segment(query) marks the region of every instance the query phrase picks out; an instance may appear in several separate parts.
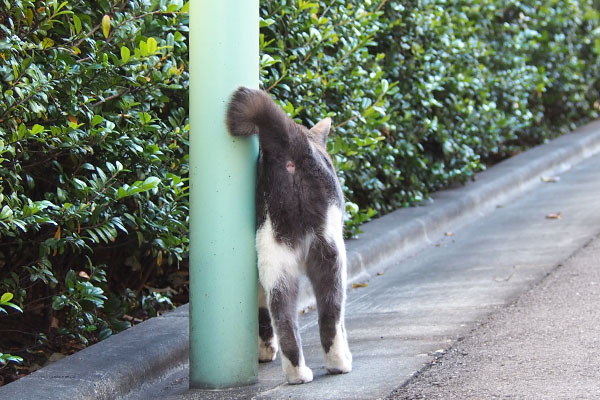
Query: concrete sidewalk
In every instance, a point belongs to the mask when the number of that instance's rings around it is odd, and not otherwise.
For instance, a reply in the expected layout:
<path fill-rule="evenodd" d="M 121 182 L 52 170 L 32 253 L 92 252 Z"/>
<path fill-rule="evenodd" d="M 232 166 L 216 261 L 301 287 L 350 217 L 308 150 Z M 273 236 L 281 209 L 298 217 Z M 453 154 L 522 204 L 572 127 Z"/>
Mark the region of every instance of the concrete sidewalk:
<path fill-rule="evenodd" d="M 596 237 L 543 280 L 539 285 L 519 298 L 515 303 L 484 320 L 482 324 L 405 385 L 394 392 L 390 399 L 426 399 L 430 400 L 511 398 L 528 399 L 600 399 L 600 237 Z"/>
<path fill-rule="evenodd" d="M 302 335 L 307 362 L 315 373 L 315 381 L 307 385 L 291 386 L 284 384 L 279 361 L 261 365 L 258 385 L 224 391 L 189 391 L 187 375 L 187 307 L 143 323 L 0 389 L 0 398 L 24 399 L 119 398 L 139 399 L 158 398 L 188 399 L 223 398 L 362 399 L 384 398 L 436 358 L 487 316 L 508 304 L 541 279 L 600 232 L 600 178 L 600 122 L 596 122 L 554 141 L 507 160 L 478 175 L 475 182 L 436 194 L 434 202 L 424 207 L 399 210 L 364 226 L 362 238 L 347 242 L 351 282 L 368 282 L 368 287 L 351 289 L 348 297 L 347 326 L 355 365 L 352 373 L 339 376 L 326 376 L 317 332 L 316 313 L 308 312 L 301 317 Z M 558 175 L 559 182 L 543 183 L 540 177 Z M 546 217 L 560 213 L 560 219 Z"/>

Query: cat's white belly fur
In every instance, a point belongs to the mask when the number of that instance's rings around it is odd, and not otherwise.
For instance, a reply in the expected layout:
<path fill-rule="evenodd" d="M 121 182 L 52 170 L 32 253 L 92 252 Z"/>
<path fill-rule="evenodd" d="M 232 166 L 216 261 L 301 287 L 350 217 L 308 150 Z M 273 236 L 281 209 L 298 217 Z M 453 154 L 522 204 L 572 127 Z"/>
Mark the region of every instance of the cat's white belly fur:
<path fill-rule="evenodd" d="M 270 216 L 267 214 L 265 222 L 261 225 L 256 234 L 256 246 L 258 257 L 258 264 L 260 281 L 265 289 L 269 291 L 284 279 L 288 279 L 297 277 L 305 271 L 301 262 L 305 251 L 305 246 L 299 246 L 295 249 L 277 241 Z M 302 241 L 307 242 L 308 240 Z"/>
<path fill-rule="evenodd" d="M 305 272 L 304 260 L 311 244 L 315 237 L 313 233 L 307 235 L 300 245 L 295 248 L 290 247 L 277 241 L 270 216 L 267 212 L 265 221 L 258 229 L 256 235 L 256 246 L 258 257 L 258 264 L 260 280 L 265 288 L 271 289 L 284 278 L 295 278 Z M 326 214 L 326 222 L 323 228 L 324 235 L 328 242 L 337 248 L 343 270 L 344 286 L 345 288 L 346 268 L 346 254 L 343 236 L 343 229 L 342 210 L 335 205 L 330 205 Z"/>

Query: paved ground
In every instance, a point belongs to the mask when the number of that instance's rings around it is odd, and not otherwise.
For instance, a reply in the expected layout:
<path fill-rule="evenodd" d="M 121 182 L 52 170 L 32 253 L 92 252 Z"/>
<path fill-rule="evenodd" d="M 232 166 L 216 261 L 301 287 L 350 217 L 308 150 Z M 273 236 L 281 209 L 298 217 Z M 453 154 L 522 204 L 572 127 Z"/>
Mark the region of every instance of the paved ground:
<path fill-rule="evenodd" d="M 221 392 L 186 391 L 185 370 L 180 376 L 182 393 L 170 398 L 177 399 L 231 398 L 282 399 L 369 399 L 384 398 L 462 338 L 468 337 L 474 326 L 500 311 L 578 251 L 600 232 L 600 178 L 600 156 L 596 156 L 561 174 L 559 182 L 540 182 L 519 198 L 498 206 L 494 211 L 460 228 L 434 239 L 425 249 L 373 279 L 364 287 L 351 290 L 348 301 L 347 324 L 354 361 L 354 372 L 341 376 L 325 376 L 313 312 L 304 316 L 302 333 L 307 354 L 307 364 L 316 371 L 316 380 L 308 385 L 290 386 L 282 382 L 279 362 L 261 366 L 259 379 L 261 383 L 252 387 Z M 574 376 L 582 369 L 571 369 L 583 358 L 596 354 L 596 349 L 573 357 L 570 347 L 562 347 L 558 338 L 553 342 L 538 343 L 538 361 L 543 364 L 544 355 L 553 358 L 553 353 L 562 353 L 564 364 L 557 360 L 558 372 L 570 368 Z M 531 357 L 525 356 L 507 365 L 516 380 L 519 373 L 536 377 L 539 385 L 553 384 L 552 363 L 541 369 Z M 441 381 L 432 375 L 432 380 L 417 380 L 416 393 L 423 388 L 424 398 L 428 398 L 439 387 L 431 383 Z M 487 380 L 501 379 L 502 375 L 495 373 L 506 369 L 492 359 L 488 377 L 482 377 L 480 382 L 484 388 Z M 507 361 L 517 353 L 519 336 L 515 334 L 511 341 Z M 163 387 L 141 392 L 140 399 L 152 393 L 165 393 L 178 390 L 172 386 L 165 392 Z M 440 398 L 465 398 L 458 388 L 456 392 L 440 392 Z M 573 330 L 592 328 L 570 321 Z M 471 398 L 486 398 L 489 392 L 475 392 Z M 582 390 L 589 389 L 590 381 L 581 377 Z M 451 365 L 445 373 L 453 377 L 454 370 Z M 407 389 L 398 395 L 413 396 Z M 593 331 L 586 340 L 592 346 Z M 554 331 L 550 324 L 543 330 Z M 520 398 L 521 392 L 511 392 Z M 513 381 L 503 382 L 508 387 Z"/>
<path fill-rule="evenodd" d="M 437 359 L 403 387 L 394 392 L 389 399 L 600 399 L 600 238 L 596 237 L 566 261 L 534 288 L 508 307 L 492 315 L 473 331 L 468 333 L 444 355 Z"/>
<path fill-rule="evenodd" d="M 592 240 L 600 235 L 600 122 L 506 161 L 477 176 L 476 183 L 437 193 L 435 203 L 422 207 L 400 210 L 366 225 L 360 240 L 347 242 L 352 280 L 368 285 L 349 290 L 347 313 L 347 325 L 355 369 L 348 375 L 326 376 L 318 338 L 315 312 L 304 313 L 300 322 L 307 363 L 315 373 L 314 383 L 294 387 L 284 383 L 279 361 L 260 365 L 258 385 L 222 391 L 188 390 L 187 305 L 165 316 L 152 319 L 0 389 L 1 399 L 235 399 L 376 399 L 389 397 L 393 390 L 399 398 L 440 396 L 436 398 L 494 398 L 486 392 L 467 393 L 478 381 L 483 388 L 505 377 L 513 388 L 519 379 L 531 380 L 532 391 L 505 393 L 497 383 L 498 392 L 511 398 L 528 398 L 528 393 L 541 393 L 535 386 L 558 386 L 559 378 L 591 396 L 593 382 L 598 380 L 598 345 L 590 320 L 599 315 L 591 303 L 574 302 L 570 320 L 552 317 L 570 309 L 561 299 L 575 301 L 578 294 L 591 302 L 598 277 L 580 280 L 570 274 L 573 262 L 597 253 L 598 243 Z M 522 294 L 569 283 L 560 275 L 584 284 L 569 295 L 557 288 L 556 306 L 548 313 L 524 307 L 526 300 L 514 303 Z M 512 318 L 523 319 L 523 326 L 540 329 L 510 331 Z M 578 398 L 568 395 L 558 391 L 555 398 Z M 447 386 L 455 392 L 436 392 L 441 386 Z M 473 346 L 459 353 L 462 344 Z M 505 334 L 493 327 L 506 327 Z M 590 268 L 599 263 L 585 261 Z M 566 325 L 554 329 L 559 320 Z M 510 346 L 507 352 L 498 345 Z"/>

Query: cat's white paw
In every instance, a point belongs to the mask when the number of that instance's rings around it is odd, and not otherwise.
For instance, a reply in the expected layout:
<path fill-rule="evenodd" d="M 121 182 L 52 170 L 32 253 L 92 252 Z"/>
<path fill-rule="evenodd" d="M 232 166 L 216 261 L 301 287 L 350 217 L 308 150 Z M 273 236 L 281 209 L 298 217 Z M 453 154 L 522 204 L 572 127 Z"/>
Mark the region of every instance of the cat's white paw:
<path fill-rule="evenodd" d="M 313 374 L 312 370 L 305 365 L 303 357 L 300 362 L 300 363 L 297 367 L 292 365 L 282 352 L 282 365 L 286 379 L 289 384 L 301 384 L 311 382 L 313 379 Z"/>
<path fill-rule="evenodd" d="M 259 362 L 270 362 L 275 360 L 277 354 L 278 348 L 277 341 L 276 337 L 273 337 L 270 342 L 264 342 L 260 336 L 258 340 L 259 344 Z"/>
<path fill-rule="evenodd" d="M 287 370 L 286 372 L 286 379 L 289 384 L 302 384 L 311 382 L 313 379 L 313 373 L 311 369 L 303 365 L 304 366 L 293 367 L 294 371 L 290 371 L 289 375 Z"/>
<path fill-rule="evenodd" d="M 326 368 L 330 374 L 342 374 L 351 372 L 352 368 L 352 356 L 348 346 L 347 341 L 343 335 L 339 334 L 335 338 L 329 352 L 325 354 L 326 364 Z"/>
<path fill-rule="evenodd" d="M 336 374 L 343 374 L 348 373 L 352 371 L 352 358 L 350 353 L 349 353 L 343 357 L 334 357 L 326 356 L 326 368 L 329 374 L 335 375 Z"/>

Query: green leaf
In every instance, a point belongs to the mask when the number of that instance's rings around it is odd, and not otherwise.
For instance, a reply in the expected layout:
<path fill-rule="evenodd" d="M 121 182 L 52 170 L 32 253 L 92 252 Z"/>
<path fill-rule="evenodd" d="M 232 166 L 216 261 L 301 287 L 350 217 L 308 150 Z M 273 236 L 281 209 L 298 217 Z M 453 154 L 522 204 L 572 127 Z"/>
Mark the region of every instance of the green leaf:
<path fill-rule="evenodd" d="M 47 37 L 42 40 L 42 48 L 45 49 L 51 48 L 54 44 L 54 41 L 51 39 Z"/>
<path fill-rule="evenodd" d="M 22 308 L 15 304 L 11 302 L 5 302 L 7 303 L 3 303 L 2 305 L 10 307 L 17 311 L 21 313 L 23 313 L 23 312 Z"/>
<path fill-rule="evenodd" d="M 114 217 L 111 221 L 117 228 L 126 234 L 128 234 L 128 232 L 124 225 L 119 217 Z"/>
<path fill-rule="evenodd" d="M 78 190 L 84 190 L 88 187 L 86 183 L 83 181 L 77 178 L 73 178 L 73 182 L 75 186 Z"/>
<path fill-rule="evenodd" d="M 149 56 L 148 47 L 147 49 L 147 44 L 145 41 L 141 40 L 139 44 L 139 49 L 142 56 L 145 57 Z"/>
<path fill-rule="evenodd" d="M 2 209 L 1 211 L 0 209 L 0 220 L 7 219 L 11 218 L 13 216 L 13 212 L 10 206 L 6 205 L 4 205 Z"/>
<path fill-rule="evenodd" d="M 317 8 L 320 6 L 316 3 L 304 2 L 303 0 L 299 0 L 299 4 L 300 10 L 304 10 L 308 8 Z"/>
<path fill-rule="evenodd" d="M 129 61 L 131 53 L 128 47 L 122 46 L 120 52 L 121 50 L 121 58 L 123 63 L 125 64 Z"/>
<path fill-rule="evenodd" d="M 271 18 L 266 19 L 262 19 L 261 17 L 260 24 L 260 28 L 267 27 L 273 25 L 275 22 L 275 20 Z"/>
<path fill-rule="evenodd" d="M 129 195 L 128 191 L 123 187 L 120 187 L 118 190 L 117 195 L 118 199 L 121 199 L 128 196 Z"/>
<path fill-rule="evenodd" d="M 142 189 L 147 190 L 153 189 L 157 187 L 161 181 L 160 178 L 156 177 L 148 177 L 143 181 L 142 185 Z"/>
<path fill-rule="evenodd" d="M 15 226 L 17 226 L 23 233 L 27 232 L 27 228 L 26 224 L 22 221 L 17 219 L 12 220 L 12 222 Z"/>
<path fill-rule="evenodd" d="M 279 60 L 275 60 L 274 58 L 267 54 L 264 54 L 261 58 L 260 63 L 260 67 L 263 68 L 269 67 L 277 63 L 282 62 Z"/>
<path fill-rule="evenodd" d="M 54 296 L 52 303 L 52 308 L 57 311 L 62 310 L 68 303 L 68 302 L 67 298 L 63 295 L 59 296 Z"/>
<path fill-rule="evenodd" d="M 31 135 L 36 135 L 44 131 L 44 127 L 38 124 L 35 124 L 29 131 Z"/>
<path fill-rule="evenodd" d="M 105 38 L 109 38 L 108 37 L 110 33 L 111 25 L 111 20 L 109 15 L 104 15 L 101 22 L 101 26 L 103 34 Z"/>
<path fill-rule="evenodd" d="M 8 364 L 6 363 L 11 362 L 17 363 L 19 364 L 23 362 L 23 358 L 18 356 L 15 356 L 10 354 L 2 353 L 0 351 L 0 364 Z"/>
<path fill-rule="evenodd" d="M 189 13 L 190 6 L 190 2 L 189 1 L 185 3 L 180 10 L 181 13 Z"/>
<path fill-rule="evenodd" d="M 138 117 L 139 119 L 141 124 L 144 125 L 152 121 L 152 118 L 150 114 L 145 112 L 140 112 L 138 113 Z"/>
<path fill-rule="evenodd" d="M 14 297 L 13 293 L 7 292 L 3 294 L 0 299 L 0 304 L 5 304 L 11 301 Z"/>
<path fill-rule="evenodd" d="M 96 234 L 92 229 L 88 229 L 86 232 L 94 242 L 94 243 L 98 244 L 100 243 L 100 239 L 99 238 Z"/>
<path fill-rule="evenodd" d="M 154 38 L 150 37 L 147 41 L 146 44 L 147 48 L 147 52 L 149 55 L 153 55 L 157 50 L 157 46 L 158 48 L 157 42 Z"/>
<path fill-rule="evenodd" d="M 23 139 L 28 130 L 27 129 L 25 125 L 26 124 L 21 123 L 18 128 L 17 133 L 17 140 L 19 140 Z"/>
<path fill-rule="evenodd" d="M 94 127 L 99 124 L 103 121 L 104 121 L 104 118 L 100 115 L 94 115 L 94 116 L 91 121 L 91 126 Z"/>
<path fill-rule="evenodd" d="M 59 201 L 59 202 L 63 203 L 65 202 L 67 198 L 67 194 L 64 190 L 59 187 L 57 187 L 57 197 Z"/>
<path fill-rule="evenodd" d="M 101 238 L 104 242 L 108 244 L 109 242 L 109 235 L 107 235 L 105 230 L 100 228 L 96 228 L 93 230 L 97 236 Z"/>
<path fill-rule="evenodd" d="M 75 30 L 75 33 L 78 34 L 81 32 L 82 28 L 81 20 L 80 19 L 77 15 L 73 14 L 73 22 Z"/>
<path fill-rule="evenodd" d="M 73 271 L 72 269 L 68 271 L 65 278 L 65 283 L 68 289 L 74 289 L 75 285 L 77 281 L 77 279 L 74 269 Z"/>

